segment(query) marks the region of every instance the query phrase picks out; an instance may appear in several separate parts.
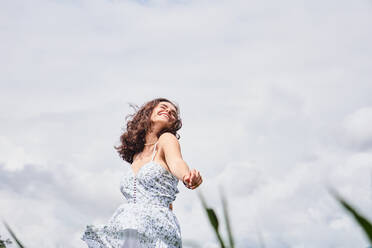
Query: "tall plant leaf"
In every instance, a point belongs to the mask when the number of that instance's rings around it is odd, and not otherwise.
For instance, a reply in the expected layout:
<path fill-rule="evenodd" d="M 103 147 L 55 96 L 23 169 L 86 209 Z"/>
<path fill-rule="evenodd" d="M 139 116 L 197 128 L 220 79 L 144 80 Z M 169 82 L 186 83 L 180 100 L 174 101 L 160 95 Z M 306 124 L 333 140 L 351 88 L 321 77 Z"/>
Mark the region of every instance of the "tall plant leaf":
<path fill-rule="evenodd" d="M 22 244 L 11 229 L 5 221 L 3 219 L 3 222 L 6 228 L 12 237 L 20 248 L 24 248 L 24 246 Z"/>
<path fill-rule="evenodd" d="M 371 245 L 372 245 L 372 225 L 370 221 L 365 218 L 365 217 L 355 210 L 355 208 L 350 204 L 333 189 L 329 187 L 329 189 L 330 193 L 334 196 L 343 207 L 345 209 L 353 216 L 355 220 L 359 225 L 362 229 L 367 237 Z"/>
<path fill-rule="evenodd" d="M 219 186 L 220 196 L 221 194 L 222 205 L 223 209 L 224 217 L 226 224 L 229 241 L 230 247 L 233 248 L 234 248 L 234 242 L 232 233 L 232 229 L 230 224 L 230 220 L 228 214 L 228 208 L 226 198 L 224 193 L 222 187 Z"/>
<path fill-rule="evenodd" d="M 214 230 L 221 247 L 221 248 L 225 248 L 226 247 L 223 241 L 219 231 L 218 229 L 219 225 L 218 219 L 213 209 L 208 207 L 204 198 L 201 193 L 202 192 L 197 191 L 198 195 L 207 214 L 209 220 Z"/>

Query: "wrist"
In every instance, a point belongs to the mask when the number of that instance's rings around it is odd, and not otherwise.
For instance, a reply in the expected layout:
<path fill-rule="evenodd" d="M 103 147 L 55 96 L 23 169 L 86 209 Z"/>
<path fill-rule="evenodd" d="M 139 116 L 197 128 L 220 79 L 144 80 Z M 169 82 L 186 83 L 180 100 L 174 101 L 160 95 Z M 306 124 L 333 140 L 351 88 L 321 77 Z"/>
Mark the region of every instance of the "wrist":
<path fill-rule="evenodd" d="M 185 186 L 187 186 L 187 184 L 186 184 L 184 179 L 186 175 L 187 177 L 187 174 L 186 174 L 182 177 L 182 181 Z"/>

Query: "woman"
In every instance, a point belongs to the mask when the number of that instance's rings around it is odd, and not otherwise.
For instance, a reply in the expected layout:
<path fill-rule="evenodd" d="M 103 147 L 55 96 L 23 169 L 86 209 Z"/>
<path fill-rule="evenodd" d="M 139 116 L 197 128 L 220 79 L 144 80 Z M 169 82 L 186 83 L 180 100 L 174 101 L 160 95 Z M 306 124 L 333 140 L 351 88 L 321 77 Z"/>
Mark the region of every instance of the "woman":
<path fill-rule="evenodd" d="M 131 115 L 132 119 L 127 124 L 127 131 L 120 136 L 121 145 L 115 148 L 123 159 L 131 164 L 131 167 L 121 180 L 120 189 L 127 201 L 118 208 L 103 228 L 99 228 L 92 225 L 88 225 L 82 238 L 87 243 L 89 248 L 182 248 L 181 232 L 178 220 L 172 211 L 172 203 L 176 198 L 176 194 L 180 192 L 177 187 L 179 179 L 188 189 L 196 189 L 202 182 L 202 178 L 196 169 L 191 170 L 182 158 L 177 131 L 181 128 L 182 124 L 179 114 L 179 108 L 166 98 L 157 98 L 143 105 L 135 114 Z"/>

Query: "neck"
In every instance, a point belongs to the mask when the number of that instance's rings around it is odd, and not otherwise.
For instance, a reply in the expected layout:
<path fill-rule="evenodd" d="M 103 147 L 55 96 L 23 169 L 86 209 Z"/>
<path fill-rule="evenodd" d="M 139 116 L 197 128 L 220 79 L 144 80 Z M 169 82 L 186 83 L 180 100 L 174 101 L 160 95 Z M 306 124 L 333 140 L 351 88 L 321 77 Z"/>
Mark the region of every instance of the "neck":
<path fill-rule="evenodd" d="M 161 125 L 157 123 L 154 123 L 150 130 L 147 133 L 145 137 L 145 144 L 151 144 L 157 142 L 158 138 L 156 134 L 160 132 L 164 127 L 164 125 Z"/>
<path fill-rule="evenodd" d="M 156 142 L 157 142 L 158 138 L 155 134 L 156 133 L 150 133 L 148 134 L 147 134 L 145 139 L 145 141 L 146 139 L 145 144 L 152 144 Z"/>

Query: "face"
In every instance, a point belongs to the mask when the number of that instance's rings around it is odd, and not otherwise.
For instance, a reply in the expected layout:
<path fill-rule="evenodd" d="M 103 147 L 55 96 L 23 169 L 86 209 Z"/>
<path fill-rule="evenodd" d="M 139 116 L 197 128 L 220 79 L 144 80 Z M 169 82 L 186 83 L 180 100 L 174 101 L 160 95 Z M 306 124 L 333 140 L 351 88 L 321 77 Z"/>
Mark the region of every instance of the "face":
<path fill-rule="evenodd" d="M 168 102 L 166 102 L 162 101 L 164 102 L 159 102 L 158 104 L 153 110 L 152 114 L 151 119 L 154 123 L 158 123 L 163 125 L 166 126 L 170 125 L 170 124 L 176 120 L 177 116 L 176 107 L 175 109 L 174 105 Z"/>

